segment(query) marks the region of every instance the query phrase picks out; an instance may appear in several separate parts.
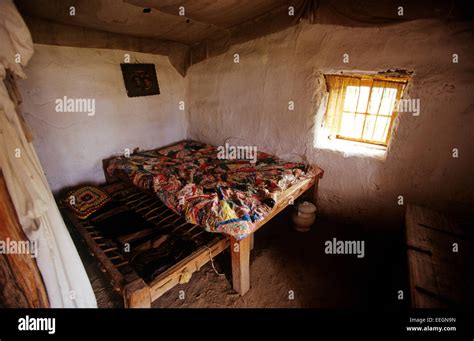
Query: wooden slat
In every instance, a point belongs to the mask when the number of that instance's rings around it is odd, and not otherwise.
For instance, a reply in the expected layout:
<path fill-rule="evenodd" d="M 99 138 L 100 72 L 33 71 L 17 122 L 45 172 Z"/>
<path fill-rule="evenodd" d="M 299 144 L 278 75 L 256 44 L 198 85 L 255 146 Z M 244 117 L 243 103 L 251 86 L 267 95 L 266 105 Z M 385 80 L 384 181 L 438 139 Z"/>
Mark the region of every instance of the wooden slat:
<path fill-rule="evenodd" d="M 430 256 L 413 250 L 408 250 L 408 256 L 411 261 L 411 275 L 413 279 L 413 288 L 419 287 L 424 289 L 434 294 L 435 295 L 439 295 L 438 288 L 433 267 Z M 414 300 L 415 298 L 415 305 L 417 297 L 415 292 Z"/>
<path fill-rule="evenodd" d="M 99 261 L 111 278 L 113 284 L 114 290 L 121 292 L 125 284 L 123 275 L 118 271 L 108 256 L 105 254 L 106 250 L 102 250 L 98 245 L 92 238 L 86 229 L 82 225 L 81 223 L 72 213 L 65 209 L 62 209 L 63 213 L 71 222 L 84 240 L 93 254 Z M 117 249 L 116 247 L 111 249 Z"/>
<path fill-rule="evenodd" d="M 414 205 L 409 205 L 407 208 L 407 214 L 415 218 L 417 224 L 428 229 L 443 231 L 447 233 L 456 236 L 463 237 L 468 237 L 470 231 L 467 231 L 464 229 L 457 223 L 453 220 L 447 217 L 439 212 Z"/>
<path fill-rule="evenodd" d="M 157 299 L 176 285 L 180 283 L 180 279 L 184 272 L 191 274 L 197 271 L 210 260 L 209 248 L 213 258 L 226 249 L 229 245 L 229 239 L 226 238 L 222 239 L 216 238 L 215 240 L 208 244 L 208 247 L 203 247 L 193 253 L 155 278 L 151 283 L 149 283 L 152 301 Z"/>
<path fill-rule="evenodd" d="M 472 241 L 466 232 L 454 221 L 436 211 L 412 205 L 408 205 L 406 212 L 406 240 L 408 248 L 408 256 L 410 287 L 412 296 L 412 306 L 418 308 L 439 308 L 449 306 L 468 306 L 472 304 L 474 299 L 471 287 L 473 286 L 472 269 L 474 265 Z M 453 252 L 453 243 L 458 244 L 459 252 Z"/>
<path fill-rule="evenodd" d="M 129 234 L 118 237 L 117 238 L 120 244 L 130 243 L 138 239 L 140 239 L 152 234 L 156 232 L 156 228 L 152 227 L 153 228 L 149 228 L 145 229 Z"/>
<path fill-rule="evenodd" d="M 432 258 L 433 264 L 433 268 L 437 283 L 439 297 L 444 298 L 446 302 L 451 302 L 452 305 L 459 304 L 466 304 L 469 302 L 473 302 L 473 291 L 472 293 L 473 283 L 465 275 L 465 269 L 459 267 L 455 268 L 451 266 L 446 266 L 446 263 L 441 263 L 435 262 Z"/>
<path fill-rule="evenodd" d="M 148 239 L 140 244 L 133 247 L 132 256 L 140 253 L 146 250 L 154 249 L 159 247 L 162 243 L 166 242 L 169 238 L 169 235 L 157 235 L 159 236 L 154 236 L 149 239 Z"/>
<path fill-rule="evenodd" d="M 405 228 L 406 240 L 408 245 L 418 249 L 424 250 L 431 253 L 431 242 L 426 230 L 420 230 L 418 226 L 418 222 L 416 218 L 416 212 L 413 207 L 414 206 L 409 205 L 406 210 L 405 221 Z"/>
<path fill-rule="evenodd" d="M 129 208 L 125 206 L 121 206 L 107 211 L 106 212 L 96 216 L 92 219 L 90 220 L 93 222 L 99 222 L 112 216 L 116 214 L 121 212 L 128 211 L 129 209 Z"/>

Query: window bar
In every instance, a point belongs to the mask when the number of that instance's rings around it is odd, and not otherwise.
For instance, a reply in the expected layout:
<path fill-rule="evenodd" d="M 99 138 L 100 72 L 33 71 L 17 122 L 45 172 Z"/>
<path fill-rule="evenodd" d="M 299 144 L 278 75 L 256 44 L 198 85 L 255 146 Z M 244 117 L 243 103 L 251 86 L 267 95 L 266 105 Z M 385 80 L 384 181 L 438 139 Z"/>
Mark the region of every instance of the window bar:
<path fill-rule="evenodd" d="M 358 96 L 354 113 L 353 127 L 355 125 L 357 114 L 358 106 L 360 99 L 360 95 L 362 83 L 362 78 L 359 78 L 358 95 Z"/>
<path fill-rule="evenodd" d="M 368 109 L 370 102 L 372 94 L 373 85 L 373 81 L 372 79 L 369 92 L 369 96 L 366 107 L 365 111 L 364 120 L 362 128 L 362 132 L 360 137 L 363 141 L 364 139 L 364 133 L 366 121 L 367 121 Z M 357 106 L 356 109 L 357 111 Z"/>
<path fill-rule="evenodd" d="M 338 115 L 334 115 L 335 118 L 333 118 L 331 125 L 332 132 L 331 130 L 331 136 L 334 132 L 334 128 L 336 122 L 338 127 L 336 133 L 337 134 L 338 134 L 340 130 L 341 120 L 342 120 L 340 116 Z M 345 94 L 346 88 L 344 87 L 342 87 L 340 91 L 338 90 L 337 92 L 336 103 L 339 103 L 339 99 L 344 93 L 344 97 L 345 99 Z M 339 79 L 338 76 L 332 76 L 336 78 L 334 79 Z M 333 81 L 336 83 L 339 81 Z M 330 88 L 329 91 L 332 91 Z"/>
<path fill-rule="evenodd" d="M 358 104 L 360 99 L 360 89 L 362 80 L 363 79 L 359 78 L 359 84 L 357 88 L 358 88 L 358 96 L 354 113 L 353 126 L 355 123 L 356 117 Z M 338 135 L 340 133 L 342 118 L 342 116 L 339 123 L 338 131 Z M 346 92 L 347 94 L 347 84 L 345 87 Z M 345 102 L 346 93 L 344 96 L 344 100 Z M 344 107 L 343 110 L 342 112 L 344 112 Z M 342 105 L 344 106 L 344 104 Z"/>
<path fill-rule="evenodd" d="M 342 110 L 341 115 L 339 115 L 337 132 L 336 137 L 339 138 L 361 142 L 369 143 L 386 147 L 390 136 L 390 131 L 394 121 L 396 114 L 394 109 L 389 115 L 381 115 L 380 113 L 382 101 L 386 95 L 386 89 L 391 87 L 384 85 L 377 111 L 374 116 L 375 116 L 374 128 L 370 139 L 364 139 L 365 127 L 367 122 L 368 110 L 372 97 L 372 93 L 374 85 L 374 79 L 368 79 L 371 83 L 370 87 L 369 96 L 365 112 L 358 112 L 358 105 L 360 101 L 360 95 L 363 77 L 353 77 L 359 79 L 359 83 L 357 87 L 358 93 L 355 112 L 352 112 L 353 115 L 353 125 L 356 123 L 357 114 L 364 114 L 364 119 L 361 134 L 359 138 L 354 138 L 342 135 L 340 135 L 342 122 L 342 118 L 346 112 L 347 114 L 352 113 Z M 386 135 L 385 141 L 374 140 L 375 131 L 379 116 L 389 118 L 389 122 L 385 124 L 382 137 Z M 395 83 L 395 89 L 397 90 L 394 95 L 389 97 L 395 96 L 398 101 L 401 97 L 405 83 L 407 82 L 400 82 L 385 81 L 389 83 Z M 347 94 L 347 89 L 349 85 L 342 86 L 342 91 L 338 91 L 337 96 L 337 102 L 339 102 L 339 98 L 341 97 L 345 98 Z"/>
<path fill-rule="evenodd" d="M 388 132 L 387 128 L 392 125 L 391 124 L 393 119 L 393 118 L 392 116 L 389 122 L 390 123 L 386 125 L 384 129 L 382 137 L 385 136 L 386 133 L 388 138 Z M 393 117 L 394 113 L 393 115 L 395 108 L 396 107 L 394 107 L 391 113 Z M 395 95 L 395 101 L 397 96 L 398 90 L 397 88 L 397 93 Z M 387 138 L 386 139 L 387 141 Z"/>
<path fill-rule="evenodd" d="M 388 129 L 388 130 L 385 143 L 388 144 L 388 140 L 390 136 L 390 132 L 395 118 L 398 114 L 398 110 L 394 110 L 396 109 L 394 108 Z M 397 87 L 396 98 L 397 103 L 400 99 L 402 94 L 403 86 L 404 85 L 398 85 Z M 384 132 L 385 134 L 385 131 Z"/>
<path fill-rule="evenodd" d="M 338 117 L 337 122 L 336 138 L 339 134 L 341 129 L 342 120 L 344 111 L 344 102 L 342 105 L 342 113 L 335 116 Z M 341 91 L 338 91 L 337 98 L 337 102 L 335 103 L 339 103 L 339 97 L 342 96 L 344 101 L 347 93 L 347 85 L 344 85 Z"/>
<path fill-rule="evenodd" d="M 374 128 L 371 136 L 371 140 L 373 140 L 376 127 L 376 124 L 378 119 L 381 106 L 381 104 L 385 94 L 386 86 L 384 86 L 380 100 L 378 109 L 376 113 L 376 116 L 374 124 Z M 385 128 L 384 130 L 384 135 L 385 133 Z M 383 134 L 382 137 L 384 136 Z"/>

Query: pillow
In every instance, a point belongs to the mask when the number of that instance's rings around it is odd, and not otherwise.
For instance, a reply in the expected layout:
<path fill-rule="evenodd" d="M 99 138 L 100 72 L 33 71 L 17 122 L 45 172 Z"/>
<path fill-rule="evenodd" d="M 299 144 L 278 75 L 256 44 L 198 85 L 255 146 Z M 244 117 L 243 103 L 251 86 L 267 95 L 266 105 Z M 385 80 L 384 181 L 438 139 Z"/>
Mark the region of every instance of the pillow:
<path fill-rule="evenodd" d="M 64 201 L 67 208 L 71 210 L 77 218 L 81 219 L 85 219 L 111 201 L 112 199 L 107 192 L 98 187 L 94 186 L 84 186 L 69 192 L 67 196 Z"/>

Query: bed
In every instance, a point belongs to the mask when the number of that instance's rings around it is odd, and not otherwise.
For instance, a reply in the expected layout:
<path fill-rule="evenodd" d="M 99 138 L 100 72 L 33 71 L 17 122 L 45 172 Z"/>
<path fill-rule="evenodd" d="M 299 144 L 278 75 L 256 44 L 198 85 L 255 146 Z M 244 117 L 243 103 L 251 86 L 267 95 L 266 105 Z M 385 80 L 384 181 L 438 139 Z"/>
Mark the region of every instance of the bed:
<path fill-rule="evenodd" d="M 253 234 L 273 217 L 306 192 L 312 201 L 316 202 L 318 183 L 323 174 L 323 170 L 316 166 L 284 161 L 270 154 L 258 152 L 256 161 L 228 158 L 222 158 L 221 149 L 212 145 L 186 140 L 162 148 L 134 153 L 131 155 L 117 156 L 103 160 L 104 173 L 108 183 L 119 181 L 130 184 L 143 191 L 155 196 L 172 211 L 181 216 L 189 223 L 197 225 L 205 231 L 224 235 L 229 241 L 232 263 L 233 288 L 243 296 L 250 289 L 249 266 L 250 251 L 253 243 Z"/>
<path fill-rule="evenodd" d="M 221 234 L 209 233 L 186 221 L 179 215 L 168 208 L 155 196 L 123 181 L 98 186 L 81 186 L 69 192 L 67 196 L 58 203 L 62 214 L 68 226 L 77 232 L 76 236 L 86 244 L 89 252 L 95 259 L 116 293 L 122 297 L 125 308 L 150 307 L 152 303 L 176 285 L 187 283 L 193 274 L 210 261 L 214 267 L 213 259 L 229 247 L 229 239 Z M 87 198 L 84 202 L 97 204 L 101 207 L 93 207 L 87 204 L 81 205 L 82 198 Z M 73 206 L 68 205 L 71 197 L 77 199 Z M 97 197 L 106 198 L 99 202 Z"/>

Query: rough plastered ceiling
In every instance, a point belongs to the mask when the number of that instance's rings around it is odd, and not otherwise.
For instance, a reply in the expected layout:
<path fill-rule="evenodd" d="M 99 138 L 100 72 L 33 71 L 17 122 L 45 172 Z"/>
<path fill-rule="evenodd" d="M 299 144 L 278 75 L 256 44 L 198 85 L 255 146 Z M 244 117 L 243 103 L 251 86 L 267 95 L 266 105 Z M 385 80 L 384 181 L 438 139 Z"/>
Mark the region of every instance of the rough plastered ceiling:
<path fill-rule="evenodd" d="M 189 66 L 205 59 L 225 52 L 230 46 L 281 30 L 296 24 L 303 19 L 308 19 L 311 23 L 356 26 L 386 25 L 409 20 L 433 17 L 448 19 L 463 13 L 463 1 L 432 0 L 429 6 L 424 6 L 423 2 L 402 0 L 244 0 L 34 0 L 16 0 L 15 2 L 31 30 L 34 42 L 57 45 L 130 49 L 142 52 L 168 55 L 172 64 L 184 75 Z M 399 11 L 400 6 L 404 7 L 403 16 Z M 75 11 L 73 16 L 70 11 L 72 5 Z M 145 13 L 143 9 L 150 9 L 149 13 Z"/>

